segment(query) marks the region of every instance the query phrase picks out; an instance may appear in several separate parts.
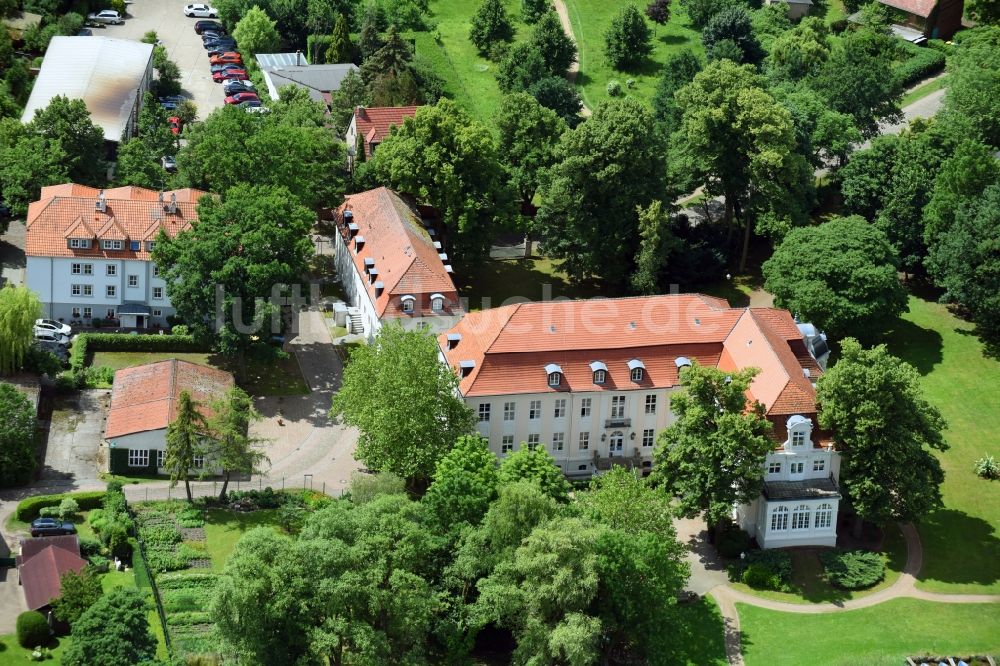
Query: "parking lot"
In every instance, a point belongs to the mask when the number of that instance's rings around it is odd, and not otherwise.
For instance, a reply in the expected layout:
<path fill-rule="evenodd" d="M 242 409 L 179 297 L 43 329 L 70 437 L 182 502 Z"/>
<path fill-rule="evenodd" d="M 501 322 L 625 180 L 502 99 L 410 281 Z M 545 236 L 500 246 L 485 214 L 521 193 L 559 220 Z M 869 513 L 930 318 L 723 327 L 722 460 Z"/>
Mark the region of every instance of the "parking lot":
<path fill-rule="evenodd" d="M 183 8 L 190 0 L 136 0 L 128 6 L 127 18 L 122 25 L 110 25 L 103 29 L 94 29 L 95 35 L 136 40 L 140 41 L 145 33 L 151 30 L 155 32 L 167 50 L 169 57 L 178 65 L 181 75 L 182 94 L 193 99 L 199 110 L 199 119 L 203 119 L 214 110 L 224 105 L 224 97 L 221 84 L 217 84 L 212 81 L 209 62 L 200 37 L 194 31 L 194 24 L 199 19 L 184 17 Z"/>

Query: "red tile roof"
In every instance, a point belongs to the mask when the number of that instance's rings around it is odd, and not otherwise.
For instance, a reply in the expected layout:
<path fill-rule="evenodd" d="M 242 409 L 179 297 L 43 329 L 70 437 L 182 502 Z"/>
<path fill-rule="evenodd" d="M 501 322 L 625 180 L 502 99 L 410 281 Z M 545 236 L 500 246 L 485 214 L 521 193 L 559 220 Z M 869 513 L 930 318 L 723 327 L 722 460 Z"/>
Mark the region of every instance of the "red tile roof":
<path fill-rule="evenodd" d="M 46 548 L 51 547 L 61 548 L 77 555 L 80 555 L 78 535 L 57 535 L 59 536 L 38 537 L 21 540 L 21 552 L 18 558 L 19 563 L 25 562 Z"/>
<path fill-rule="evenodd" d="M 679 382 L 676 361 L 680 357 L 729 370 L 755 366 L 762 370 L 751 385 L 751 396 L 766 406 L 769 416 L 815 412 L 815 391 L 802 369 L 807 366 L 813 379 L 820 374 L 819 366 L 808 355 L 795 322 L 787 311 L 765 308 L 731 308 L 724 300 L 695 294 L 517 304 L 470 314 L 438 339 L 449 364 L 458 369 L 462 361 L 474 363 L 470 371 L 461 379 L 460 390 L 466 397 L 569 390 L 590 391 L 675 387 Z M 551 362 L 561 366 L 565 379 L 558 389 L 549 387 L 544 367 Z M 608 368 L 606 384 L 594 385 L 590 363 L 601 360 Z M 633 383 L 627 363 L 630 359 L 641 360 L 646 369 L 642 383 Z M 454 350 L 449 348 L 449 337 L 460 336 Z"/>
<path fill-rule="evenodd" d="M 26 250 L 27 256 L 64 257 L 116 258 L 131 260 L 148 260 L 150 256 L 144 242 L 136 252 L 130 249 L 129 241 L 152 241 L 161 227 L 171 236 L 190 227 L 191 223 L 196 221 L 196 203 L 206 192 L 189 188 L 162 193 L 163 203 L 159 202 L 160 192 L 132 186 L 103 190 L 107 209 L 104 213 L 95 208 L 101 190 L 73 183 L 42 187 L 40 199 L 30 204 L 27 217 Z M 68 238 L 90 238 L 92 247 L 86 249 L 69 249 Z M 99 240 L 124 240 L 123 251 L 102 250 Z M 173 196 L 176 201 L 176 213 L 164 209 L 171 204 Z"/>
<path fill-rule="evenodd" d="M 176 359 L 163 361 L 119 370 L 115 374 L 110 407 L 104 437 L 109 439 L 136 433 L 166 428 L 174 418 L 177 402 L 182 391 L 188 391 L 193 399 L 201 404 L 201 413 L 210 416 L 208 406 L 211 401 L 221 398 L 234 384 L 233 376 L 229 372 Z"/>
<path fill-rule="evenodd" d="M 346 196 L 345 203 L 337 209 L 337 220 L 343 220 L 344 210 L 350 210 L 358 232 L 353 237 L 348 228 L 341 223 L 341 242 L 345 242 L 355 268 L 365 284 L 379 318 L 412 316 L 402 311 L 401 296 L 411 295 L 415 298 L 414 316 L 429 316 L 440 313 L 432 312 L 430 299 L 435 293 L 444 296 L 446 314 L 460 311 L 457 290 L 427 230 L 423 228 L 419 214 L 396 193 L 384 187 L 380 188 Z M 366 268 L 367 259 L 377 272 L 376 279 L 372 281 Z M 381 295 L 376 296 L 375 281 L 383 284 Z M 356 242 L 359 237 L 364 239 L 361 250 L 356 252 Z"/>
<path fill-rule="evenodd" d="M 48 605 L 52 600 L 61 597 L 61 575 L 68 571 L 80 572 L 88 563 L 78 554 L 57 546 L 48 546 L 20 565 L 19 574 L 28 609 L 35 610 Z"/>
<path fill-rule="evenodd" d="M 879 0 L 881 3 L 924 18 L 929 17 L 931 13 L 938 4 L 938 0 Z"/>
<path fill-rule="evenodd" d="M 406 118 L 413 118 L 419 106 L 383 107 L 367 107 L 357 106 L 354 115 L 357 134 L 363 138 L 366 157 L 371 157 L 371 144 L 383 141 L 389 134 L 393 126 L 402 126 Z"/>

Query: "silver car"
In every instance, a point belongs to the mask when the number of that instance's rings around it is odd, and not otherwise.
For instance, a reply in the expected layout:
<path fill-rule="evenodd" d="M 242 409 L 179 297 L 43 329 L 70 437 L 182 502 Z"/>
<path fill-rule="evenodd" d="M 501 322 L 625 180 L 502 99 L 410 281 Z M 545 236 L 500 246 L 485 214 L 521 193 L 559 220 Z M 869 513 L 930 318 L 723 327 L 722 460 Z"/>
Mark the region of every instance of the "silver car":
<path fill-rule="evenodd" d="M 55 343 L 64 347 L 70 345 L 71 341 L 69 336 L 57 332 L 47 331 L 36 331 L 34 337 L 36 341 L 44 343 Z"/>
<path fill-rule="evenodd" d="M 106 9 L 95 13 L 92 13 L 87 16 L 87 20 L 92 22 L 117 25 L 123 22 L 122 16 L 115 10 Z"/>
<path fill-rule="evenodd" d="M 73 329 L 68 325 L 58 321 L 50 319 L 37 319 L 34 324 L 34 332 L 36 333 L 46 331 L 60 333 L 67 336 L 71 335 Z"/>

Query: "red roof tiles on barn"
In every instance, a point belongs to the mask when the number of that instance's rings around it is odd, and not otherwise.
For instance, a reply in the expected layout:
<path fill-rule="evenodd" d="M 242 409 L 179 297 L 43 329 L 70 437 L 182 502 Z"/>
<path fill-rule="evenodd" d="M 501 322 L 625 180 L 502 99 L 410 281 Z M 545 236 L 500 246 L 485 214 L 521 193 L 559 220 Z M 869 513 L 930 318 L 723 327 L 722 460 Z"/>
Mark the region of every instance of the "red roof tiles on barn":
<path fill-rule="evenodd" d="M 367 107 L 357 106 L 354 112 L 357 135 L 364 137 L 364 148 L 366 157 L 371 157 L 371 143 L 381 143 L 390 133 L 392 126 L 402 126 L 406 118 L 413 118 L 419 106 L 381 107 Z"/>

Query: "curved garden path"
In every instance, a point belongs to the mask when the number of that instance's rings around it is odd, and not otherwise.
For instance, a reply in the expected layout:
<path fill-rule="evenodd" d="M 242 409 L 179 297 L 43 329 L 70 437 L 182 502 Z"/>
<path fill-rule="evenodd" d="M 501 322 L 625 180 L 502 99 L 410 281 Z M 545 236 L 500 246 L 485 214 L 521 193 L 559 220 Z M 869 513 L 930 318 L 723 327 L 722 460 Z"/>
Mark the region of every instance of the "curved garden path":
<path fill-rule="evenodd" d="M 890 586 L 866 596 L 837 603 L 798 604 L 765 599 L 735 589 L 727 584 L 718 585 L 708 592 L 716 602 L 724 619 L 726 652 L 729 665 L 735 666 L 744 664 L 740 640 L 740 622 L 735 603 L 742 603 L 780 612 L 807 614 L 831 613 L 871 607 L 893 599 L 906 597 L 945 603 L 1000 603 L 1000 595 L 947 594 L 927 592 L 916 588 L 916 578 L 922 568 L 923 560 L 922 546 L 918 532 L 912 523 L 899 524 L 907 546 L 907 561 L 899 578 Z"/>
<path fill-rule="evenodd" d="M 567 7 L 564 0 L 553 0 L 553 5 L 556 11 L 566 35 L 577 45 L 578 56 L 572 63 L 566 74 L 567 79 L 575 85 L 580 66 L 579 61 L 579 43 L 576 39 L 573 30 Z M 588 117 L 593 114 L 591 110 L 581 99 L 582 108 L 580 114 L 584 117 Z"/>

